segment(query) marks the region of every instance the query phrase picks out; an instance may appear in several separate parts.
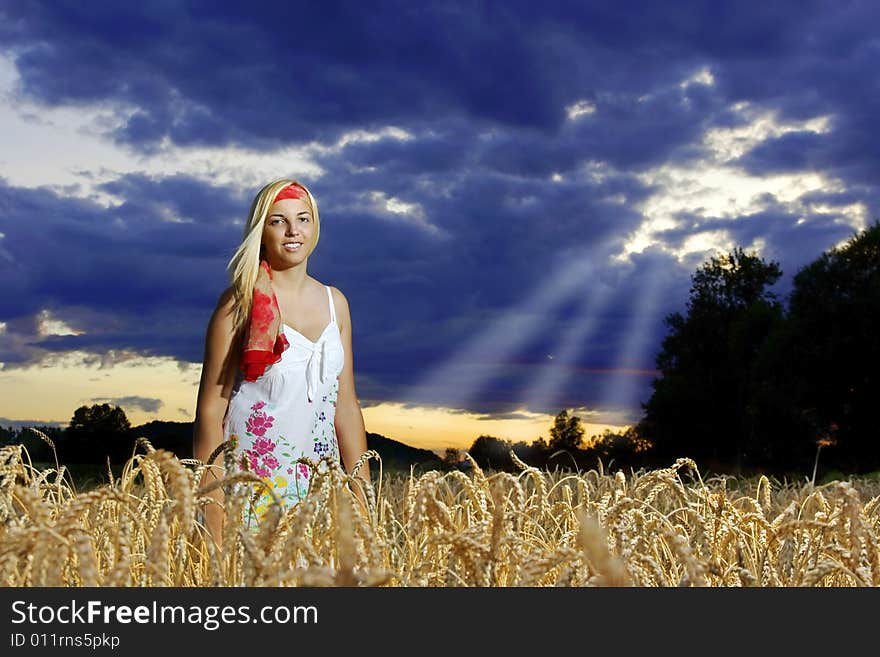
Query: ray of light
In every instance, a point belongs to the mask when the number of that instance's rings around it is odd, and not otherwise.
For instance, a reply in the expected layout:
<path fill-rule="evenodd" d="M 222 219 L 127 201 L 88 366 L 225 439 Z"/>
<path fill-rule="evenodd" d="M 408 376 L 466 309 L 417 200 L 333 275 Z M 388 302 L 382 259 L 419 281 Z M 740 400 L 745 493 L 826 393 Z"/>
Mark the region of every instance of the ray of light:
<path fill-rule="evenodd" d="M 404 401 L 407 405 L 440 404 L 451 407 L 463 407 L 504 364 L 510 355 L 544 328 L 548 313 L 580 290 L 591 277 L 598 259 L 584 257 L 582 253 L 577 256 L 563 261 L 519 304 L 508 309 L 491 323 L 482 334 L 476 335 L 441 365 L 427 372 L 417 384 L 411 387 Z"/>
<path fill-rule="evenodd" d="M 554 346 L 550 361 L 541 367 L 540 371 L 530 384 L 523 396 L 522 407 L 534 411 L 554 414 L 560 409 L 551 409 L 557 394 L 567 383 L 576 369 L 576 361 L 588 343 L 589 337 L 595 329 L 598 316 L 606 305 L 610 295 L 610 287 L 597 282 L 594 288 L 584 295 L 575 316 L 561 335 L 558 345 Z"/>
<path fill-rule="evenodd" d="M 643 276 L 644 283 L 640 289 L 633 303 L 633 311 L 617 356 L 612 376 L 601 394 L 597 408 L 607 411 L 622 411 L 639 407 L 638 390 L 640 376 L 633 373 L 633 368 L 642 368 L 650 343 L 650 331 L 655 321 L 658 308 L 659 294 L 662 278 L 657 270 L 658 264 Z"/>

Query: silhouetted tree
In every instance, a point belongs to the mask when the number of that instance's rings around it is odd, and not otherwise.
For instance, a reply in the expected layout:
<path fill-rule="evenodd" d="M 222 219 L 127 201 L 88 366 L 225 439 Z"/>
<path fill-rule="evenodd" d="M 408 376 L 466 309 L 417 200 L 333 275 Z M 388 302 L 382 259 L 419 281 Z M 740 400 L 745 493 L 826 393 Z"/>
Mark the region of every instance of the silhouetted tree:
<path fill-rule="evenodd" d="M 444 452 L 444 456 L 442 462 L 444 468 L 452 468 L 456 466 L 460 461 L 460 457 L 459 450 L 455 448 L 451 447 L 447 447 Z"/>
<path fill-rule="evenodd" d="M 546 443 L 541 438 L 529 444 L 524 441 L 518 441 L 511 446 L 512 450 L 519 459 L 528 465 L 540 468 L 546 467 L 548 452 L 547 454 Z"/>
<path fill-rule="evenodd" d="M 880 394 L 880 221 L 876 221 L 869 228 L 853 236 L 845 245 L 825 252 L 796 274 L 789 305 L 792 386 L 789 394 L 796 395 L 814 431 L 815 438 L 832 435 L 837 443 L 828 447 L 825 458 L 833 456 L 839 460 L 839 467 L 848 472 L 872 470 L 880 466 L 880 418 L 876 409 Z"/>
<path fill-rule="evenodd" d="M 656 359 L 661 378 L 653 380 L 653 395 L 643 407 L 647 413 L 638 426 L 638 433 L 652 442 L 656 454 L 670 459 L 685 456 L 719 467 L 735 463 L 738 470 L 749 447 L 759 442 L 752 399 L 754 365 L 764 342 L 776 324 L 783 320 L 783 307 L 766 288 L 774 284 L 782 274 L 777 262 L 767 264 L 755 254 L 747 254 L 737 247 L 733 253 L 712 258 L 701 266 L 693 276 L 686 316 L 674 312 L 664 319 L 670 330 Z"/>
<path fill-rule="evenodd" d="M 469 449 L 468 452 L 481 468 L 486 468 L 498 470 L 510 470 L 514 468 L 514 464 L 510 456 L 510 451 L 512 447 L 509 441 L 499 439 L 495 437 L 486 435 L 482 435 L 477 438 Z"/>
<path fill-rule="evenodd" d="M 119 407 L 105 403 L 89 406 L 82 406 L 76 409 L 67 429 L 63 444 L 59 449 L 63 454 L 63 461 L 79 463 L 105 463 L 108 456 L 113 463 L 122 462 L 130 456 L 133 448 L 133 441 L 130 435 L 131 426 L 123 410 Z"/>
<path fill-rule="evenodd" d="M 596 437 L 588 449 L 595 458 L 600 458 L 605 467 L 610 467 L 612 463 L 620 467 L 639 467 L 645 465 L 651 445 L 648 441 L 639 435 L 635 427 L 629 427 L 622 432 L 615 432 L 609 429 L 604 430 L 602 434 Z"/>
<path fill-rule="evenodd" d="M 752 426 L 756 428 L 746 447 L 750 461 L 777 472 L 806 473 L 815 455 L 816 430 L 802 406 L 804 381 L 794 374 L 791 325 L 787 318 L 774 325 L 758 353 L 753 367 L 754 373 L 751 384 L 749 410 Z"/>
<path fill-rule="evenodd" d="M 548 447 L 552 451 L 563 449 L 572 450 L 580 449 L 585 434 L 585 430 L 581 424 L 581 420 L 576 416 L 569 416 L 568 411 L 564 409 L 554 418 L 554 423 L 550 430 L 550 439 Z"/>
<path fill-rule="evenodd" d="M 192 458 L 192 423 L 155 420 L 132 428 L 130 433 L 133 439 L 142 437 L 149 441 L 152 446 L 157 449 L 162 449 L 173 452 L 178 458 L 185 459 Z"/>

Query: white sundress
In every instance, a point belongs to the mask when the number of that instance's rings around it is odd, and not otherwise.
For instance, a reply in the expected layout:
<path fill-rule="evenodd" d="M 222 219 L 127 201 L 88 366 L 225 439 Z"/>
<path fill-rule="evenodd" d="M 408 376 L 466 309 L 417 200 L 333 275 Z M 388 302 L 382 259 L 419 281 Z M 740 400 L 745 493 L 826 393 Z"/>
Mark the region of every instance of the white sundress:
<path fill-rule="evenodd" d="M 315 461 L 327 455 L 339 463 L 340 457 L 334 423 L 339 377 L 344 365 L 344 351 L 338 326 L 330 286 L 326 286 L 331 318 L 317 342 L 313 342 L 287 324 L 281 324 L 290 345 L 282 353 L 280 361 L 272 365 L 254 382 L 244 381 L 242 371 L 238 371 L 224 422 L 224 440 L 233 440 L 232 453 L 239 472 L 243 469 L 242 459 L 246 459 L 250 470 L 265 480 L 288 508 L 308 495 L 310 472 L 307 464 L 295 462 L 302 456 Z M 271 495 L 265 490 L 250 508 L 246 508 L 242 520 L 245 529 L 254 530 L 271 502 Z"/>

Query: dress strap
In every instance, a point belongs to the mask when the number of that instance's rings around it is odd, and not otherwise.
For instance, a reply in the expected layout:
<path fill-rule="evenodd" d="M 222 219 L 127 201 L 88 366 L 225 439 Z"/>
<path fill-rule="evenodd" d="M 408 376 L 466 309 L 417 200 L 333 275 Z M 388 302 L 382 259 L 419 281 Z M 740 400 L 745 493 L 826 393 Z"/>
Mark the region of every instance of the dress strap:
<path fill-rule="evenodd" d="M 330 309 L 331 319 L 332 323 L 336 323 L 336 318 L 335 307 L 333 301 L 332 294 L 330 286 L 325 285 L 328 295 Z"/>

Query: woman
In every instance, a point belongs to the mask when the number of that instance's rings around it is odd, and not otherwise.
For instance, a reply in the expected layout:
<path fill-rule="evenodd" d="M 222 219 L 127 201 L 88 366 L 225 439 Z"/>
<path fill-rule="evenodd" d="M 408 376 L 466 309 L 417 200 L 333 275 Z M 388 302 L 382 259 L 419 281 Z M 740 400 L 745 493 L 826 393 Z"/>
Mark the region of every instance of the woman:
<path fill-rule="evenodd" d="M 204 462 L 225 441 L 229 439 L 238 470 L 246 468 L 262 477 L 288 506 L 297 503 L 308 491 L 310 472 L 307 465 L 295 463 L 303 455 L 315 461 L 326 455 L 342 463 L 349 474 L 367 448 L 364 421 L 354 387 L 351 319 L 347 299 L 337 288 L 324 285 L 307 274 L 307 263 L 318 242 L 320 223 L 317 204 L 307 188 L 294 180 L 280 179 L 265 186 L 255 197 L 241 243 L 230 263 L 232 286 L 222 293 L 208 325 L 194 429 L 194 456 Z M 220 546 L 225 517 L 221 505 L 208 504 L 205 510 L 205 524 L 214 541 Z M 253 531 L 271 496 L 266 492 L 241 520 Z M 222 475 L 223 468 L 212 464 L 201 483 L 207 484 Z M 358 474 L 369 484 L 369 466 L 365 461 Z M 222 488 L 209 493 L 220 504 L 224 501 Z M 356 491 L 363 503 L 364 491 Z"/>

